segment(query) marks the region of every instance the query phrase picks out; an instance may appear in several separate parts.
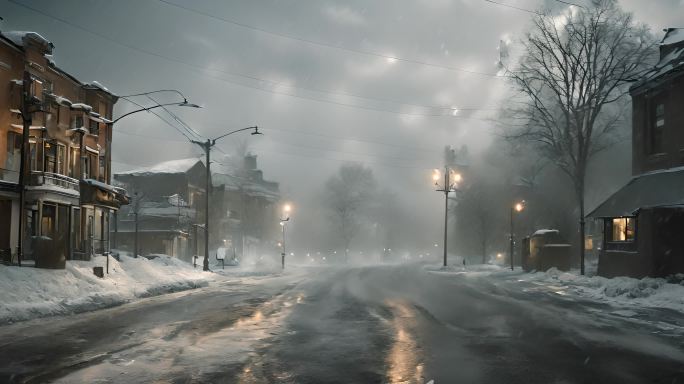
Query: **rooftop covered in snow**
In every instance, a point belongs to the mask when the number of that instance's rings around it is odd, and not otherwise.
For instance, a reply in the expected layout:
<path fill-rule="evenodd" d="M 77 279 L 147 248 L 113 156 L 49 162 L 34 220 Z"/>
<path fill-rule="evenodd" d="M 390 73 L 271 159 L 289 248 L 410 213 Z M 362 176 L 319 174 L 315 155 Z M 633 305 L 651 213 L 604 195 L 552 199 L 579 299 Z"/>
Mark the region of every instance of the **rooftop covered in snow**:
<path fill-rule="evenodd" d="M 51 54 L 54 46 L 51 42 L 39 34 L 35 32 L 29 31 L 5 31 L 1 33 L 6 39 L 10 41 L 14 44 L 19 47 L 24 47 L 28 42 L 32 42 L 42 46 L 46 54 Z"/>
<path fill-rule="evenodd" d="M 587 215 L 588 217 L 599 218 L 634 216 L 639 208 L 679 205 L 684 203 L 684 167 L 679 167 L 646 173 L 635 177 L 623 187 L 616 192 L 600 205 Z"/>
<path fill-rule="evenodd" d="M 192 158 L 180 159 L 167 161 L 146 167 L 143 167 L 126 171 L 117 172 L 116 175 L 124 175 L 141 176 L 155 174 L 181 174 L 187 172 L 199 163 L 204 164 L 199 158 L 194 157 Z"/>
<path fill-rule="evenodd" d="M 649 83 L 659 79 L 669 74 L 682 72 L 684 68 L 684 28 L 668 28 L 665 35 L 661 41 L 660 46 L 660 59 L 656 65 L 649 71 L 637 82 L 629 89 L 633 91 L 643 87 Z"/>

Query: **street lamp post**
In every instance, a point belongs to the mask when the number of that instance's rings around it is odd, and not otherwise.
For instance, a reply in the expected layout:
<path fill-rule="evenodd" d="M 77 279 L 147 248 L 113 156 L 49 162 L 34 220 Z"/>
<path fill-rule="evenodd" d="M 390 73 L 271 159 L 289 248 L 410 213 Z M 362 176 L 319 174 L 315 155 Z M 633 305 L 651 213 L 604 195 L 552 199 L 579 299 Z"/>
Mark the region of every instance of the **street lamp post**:
<path fill-rule="evenodd" d="M 219 136 L 213 139 L 208 139 L 205 141 L 201 141 L 191 140 L 191 142 L 200 146 L 204 150 L 206 158 L 206 177 L 205 208 L 205 252 L 203 260 L 203 271 L 209 271 L 209 266 L 208 256 L 209 252 L 209 207 L 211 186 L 210 155 L 211 150 L 215 145 L 217 140 L 221 139 L 232 134 L 247 130 L 255 130 L 250 134 L 255 135 L 263 134 L 258 131 L 258 126 L 252 126 L 231 131 L 225 134 Z"/>
<path fill-rule="evenodd" d="M 436 191 L 444 193 L 445 197 L 444 227 L 443 254 L 443 267 L 447 267 L 447 243 L 448 221 L 448 196 L 450 192 L 457 192 L 457 183 L 461 181 L 461 175 L 453 172 L 455 171 L 447 166 L 445 166 L 444 179 L 444 184 L 441 189 L 437 189 Z M 440 187 L 439 184 L 441 177 L 438 170 L 435 170 L 433 177 L 436 186 Z"/>
<path fill-rule="evenodd" d="M 119 97 L 142 108 L 128 112 L 111 121 L 104 120 L 105 124 L 111 128 L 120 120 L 128 116 L 141 112 L 148 112 L 153 109 L 166 107 L 167 106 L 178 106 L 196 108 L 202 108 L 200 105 L 189 103 L 187 99 L 180 91 L 173 89 L 165 89 L 161 90 L 158 90 L 122 96 Z M 157 103 L 156 105 L 149 107 L 144 107 L 140 104 L 127 98 L 131 97 L 151 95 L 157 93 L 175 93 L 184 99 L 182 102 L 173 102 L 161 104 Z M 134 257 L 138 257 L 138 216 L 137 209 L 136 207 L 135 220 L 135 234 Z M 114 228 L 114 240 L 117 240 L 118 224 L 118 214 L 115 213 Z M 111 139 L 108 143 L 109 146 L 106 151 L 107 155 L 111 157 Z M 83 157 L 80 164 L 84 163 Z M 81 134 L 81 141 L 83 138 L 83 134 Z M 136 204 L 138 204 L 137 200 L 136 196 Z"/>
<path fill-rule="evenodd" d="M 280 219 L 280 224 L 282 229 L 281 258 L 282 269 L 284 270 L 285 267 L 286 245 L 285 229 L 286 223 L 290 221 L 289 213 L 291 212 L 291 205 L 286 203 L 283 207 L 283 213 L 285 217 Z"/>
<path fill-rule="evenodd" d="M 509 236 L 510 246 L 510 256 L 511 270 L 514 270 L 514 263 L 513 259 L 514 253 L 514 213 L 518 211 L 518 213 L 523 211 L 525 207 L 525 201 L 523 201 L 516 203 L 510 207 L 510 232 Z"/>

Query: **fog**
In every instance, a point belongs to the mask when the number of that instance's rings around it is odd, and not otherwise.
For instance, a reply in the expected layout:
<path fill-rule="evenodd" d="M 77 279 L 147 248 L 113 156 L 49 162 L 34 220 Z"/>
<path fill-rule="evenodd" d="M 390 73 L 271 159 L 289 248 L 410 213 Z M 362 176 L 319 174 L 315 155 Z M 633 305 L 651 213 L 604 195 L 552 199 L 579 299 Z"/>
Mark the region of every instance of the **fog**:
<path fill-rule="evenodd" d="M 442 151 L 445 145 L 467 146 L 473 159 L 484 159 L 505 150 L 497 146 L 498 114 L 510 92 L 506 80 L 496 76 L 500 39 L 511 43 L 511 55 L 529 22 L 530 13 L 476 0 L 437 0 L 377 2 L 289 1 L 236 2 L 208 1 L 188 3 L 157 1 L 105 1 L 15 2 L 2 0 L 3 30 L 34 30 L 48 37 L 55 44 L 55 63 L 84 81 L 98 80 L 120 96 L 153 89 L 176 88 L 184 93 L 189 101 L 203 106 L 203 110 L 173 110 L 203 137 L 215 137 L 230 129 L 258 125 L 264 136 L 226 140 L 218 147 L 225 151 L 244 142 L 257 157 L 266 178 L 279 182 L 284 198 L 295 205 L 298 218 L 291 226 L 293 252 L 304 253 L 337 249 L 323 204 L 326 180 L 343 164 L 356 163 L 370 168 L 377 182 L 379 193 L 390 193 L 402 219 L 395 229 L 396 236 L 414 244 L 412 253 L 430 247 L 441 238 L 443 202 L 430 181 L 431 170 L 443 166 Z M 136 118 L 120 121 L 114 134 L 113 162 L 115 171 L 201 154 L 200 150 L 154 115 L 137 114 Z M 648 1 L 624 0 L 620 4 L 650 26 L 659 37 L 661 28 L 682 24 L 679 0 Z M 615 156 L 614 166 L 604 165 L 590 176 L 589 205 L 597 203 L 629 177 L 629 160 L 620 149 L 602 156 Z M 527 10 L 545 6 L 559 11 L 567 5 L 554 1 L 523 0 L 515 4 Z M 117 105 L 117 115 L 136 107 L 122 99 Z M 376 252 L 380 245 L 360 242 Z"/>

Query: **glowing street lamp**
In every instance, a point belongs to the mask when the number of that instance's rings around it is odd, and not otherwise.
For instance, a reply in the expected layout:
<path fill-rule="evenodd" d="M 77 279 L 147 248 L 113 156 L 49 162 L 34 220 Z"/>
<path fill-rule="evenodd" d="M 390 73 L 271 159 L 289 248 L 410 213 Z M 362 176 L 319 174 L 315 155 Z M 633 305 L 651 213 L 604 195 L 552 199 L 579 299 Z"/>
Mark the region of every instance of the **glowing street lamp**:
<path fill-rule="evenodd" d="M 511 266 L 511 270 L 514 270 L 514 264 L 513 260 L 514 252 L 514 212 L 521 213 L 525 208 L 525 201 L 523 200 L 516 203 L 511 206 L 510 213 L 510 233 L 509 237 L 510 243 L 510 254 L 509 252 Z"/>
<path fill-rule="evenodd" d="M 286 254 L 285 239 L 285 224 L 291 220 L 289 215 L 292 210 L 291 204 L 287 203 L 283 205 L 282 210 L 283 215 L 280 221 L 280 225 L 282 229 L 282 242 L 278 244 L 281 245 L 281 261 L 282 269 L 286 268 L 285 267 L 285 258 Z"/>

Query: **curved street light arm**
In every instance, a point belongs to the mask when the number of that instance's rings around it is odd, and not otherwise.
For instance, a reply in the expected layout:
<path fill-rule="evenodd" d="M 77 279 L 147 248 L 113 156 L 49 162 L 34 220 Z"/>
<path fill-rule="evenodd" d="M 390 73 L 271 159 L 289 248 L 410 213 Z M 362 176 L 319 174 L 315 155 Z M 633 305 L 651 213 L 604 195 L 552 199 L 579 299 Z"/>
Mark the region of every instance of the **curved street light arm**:
<path fill-rule="evenodd" d="M 235 130 L 222 135 L 210 140 L 213 146 L 214 145 L 216 141 L 232 134 L 243 131 L 252 129 L 254 130 L 253 135 L 261 134 L 262 133 L 258 131 L 258 127 L 256 126 L 250 126 L 252 127 L 248 127 Z"/>
<path fill-rule="evenodd" d="M 171 105 L 182 106 L 188 106 L 196 108 L 200 108 L 200 106 L 193 104 L 187 103 L 187 101 L 183 102 L 179 102 L 160 104 L 154 106 L 148 107 L 144 107 L 140 109 L 134 110 L 120 116 L 114 120 L 110 123 L 107 124 L 112 125 L 120 120 L 125 117 L 139 112 L 148 111 L 153 109 Z"/>

